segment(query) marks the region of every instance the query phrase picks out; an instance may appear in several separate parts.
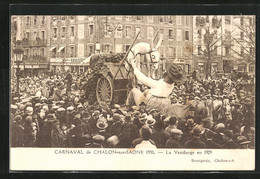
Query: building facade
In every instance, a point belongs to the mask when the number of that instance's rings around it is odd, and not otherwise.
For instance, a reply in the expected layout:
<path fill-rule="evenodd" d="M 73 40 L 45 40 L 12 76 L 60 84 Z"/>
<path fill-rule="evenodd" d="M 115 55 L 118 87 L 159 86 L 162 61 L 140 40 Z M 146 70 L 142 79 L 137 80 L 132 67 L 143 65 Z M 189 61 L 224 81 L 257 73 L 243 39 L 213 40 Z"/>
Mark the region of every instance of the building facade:
<path fill-rule="evenodd" d="M 51 19 L 51 39 L 50 56 L 51 68 L 54 70 L 62 70 L 63 66 L 65 70 L 80 71 L 85 71 L 86 67 L 80 63 L 92 54 L 101 52 L 106 53 L 119 53 L 126 52 L 131 45 L 136 34 L 140 31 L 140 34 L 135 43 L 142 42 L 146 42 L 151 43 L 157 31 L 163 34 L 163 41 L 159 49 L 162 59 L 167 59 L 180 65 L 188 72 L 190 72 L 192 67 L 192 54 L 191 50 L 192 44 L 192 16 L 52 16 Z M 161 63 L 161 68 L 165 67 L 165 63 Z"/>
<path fill-rule="evenodd" d="M 255 16 L 232 16 L 228 15 L 224 16 L 218 16 L 193 16 L 193 37 L 194 67 L 198 70 L 200 74 L 205 74 L 207 69 L 209 69 L 211 75 L 215 76 L 218 74 L 228 73 L 234 70 L 248 72 L 249 74 L 253 74 L 255 70 L 254 68 L 255 54 Z"/>
<path fill-rule="evenodd" d="M 192 42 L 193 38 L 192 27 L 192 16 L 107 16 L 99 17 L 97 16 L 99 24 L 97 25 L 103 27 L 98 29 L 102 31 L 97 39 L 97 47 L 95 50 L 104 52 L 108 53 L 110 51 L 117 52 L 126 52 L 133 42 L 133 40 L 140 30 L 140 34 L 135 43 L 144 42 L 151 43 L 155 37 L 157 32 L 160 34 L 163 34 L 163 40 L 159 48 L 159 51 L 162 59 L 161 64 L 161 71 L 165 69 L 166 59 L 179 65 L 188 73 L 192 71 L 193 67 L 192 58 Z M 156 43 L 158 39 L 155 39 L 154 46 Z"/>
<path fill-rule="evenodd" d="M 22 42 L 22 46 L 24 50 L 23 60 L 20 66 L 22 76 L 35 75 L 39 75 L 46 72 L 48 68 L 49 64 L 48 57 L 49 41 L 50 33 L 49 35 L 50 21 L 50 16 L 12 16 L 12 24 L 15 29 L 21 29 L 19 34 L 13 33 L 11 31 L 11 39 L 15 40 L 17 36 L 21 37 Z M 11 57 L 12 60 L 12 54 Z"/>
<path fill-rule="evenodd" d="M 18 16 L 22 19 L 20 24 L 22 30 L 21 35 L 23 43 L 24 53 L 24 60 L 21 69 L 25 75 L 31 75 L 41 73 L 47 70 L 60 71 L 78 71 L 85 72 L 89 65 L 81 63 L 92 54 L 101 52 L 106 53 L 117 53 L 126 52 L 131 45 L 137 33 L 140 31 L 140 34 L 135 43 L 142 42 L 146 42 L 151 43 L 156 35 L 156 33 L 163 34 L 163 40 L 159 49 L 161 57 L 160 66 L 161 71 L 165 70 L 166 61 L 168 60 L 181 66 L 187 73 L 191 73 L 194 69 L 193 56 L 193 17 L 191 16 Z M 158 35 L 154 43 L 155 45 L 158 40 Z"/>

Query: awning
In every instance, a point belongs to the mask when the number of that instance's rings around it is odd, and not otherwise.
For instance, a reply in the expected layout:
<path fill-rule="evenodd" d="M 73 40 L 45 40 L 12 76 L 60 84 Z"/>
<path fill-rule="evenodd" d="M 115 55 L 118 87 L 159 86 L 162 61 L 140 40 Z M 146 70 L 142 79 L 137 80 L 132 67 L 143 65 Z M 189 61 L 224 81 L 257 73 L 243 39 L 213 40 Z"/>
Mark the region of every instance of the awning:
<path fill-rule="evenodd" d="M 56 47 L 51 47 L 49 51 L 53 51 Z"/>
<path fill-rule="evenodd" d="M 91 59 L 92 55 L 87 58 L 82 62 L 80 63 L 82 64 L 86 64 L 90 62 L 90 57 Z"/>
<path fill-rule="evenodd" d="M 63 46 L 59 48 L 57 52 L 61 52 L 61 50 L 62 50 L 66 47 L 64 46 Z"/>

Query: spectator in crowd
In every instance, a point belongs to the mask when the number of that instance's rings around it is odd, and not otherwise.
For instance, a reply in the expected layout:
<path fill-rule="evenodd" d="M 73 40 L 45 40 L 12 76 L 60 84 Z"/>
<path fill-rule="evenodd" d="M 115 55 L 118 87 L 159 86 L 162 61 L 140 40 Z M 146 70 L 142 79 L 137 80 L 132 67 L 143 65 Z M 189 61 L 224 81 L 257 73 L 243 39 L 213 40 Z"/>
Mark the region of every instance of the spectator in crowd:
<path fill-rule="evenodd" d="M 170 133 L 171 138 L 166 141 L 165 147 L 168 148 L 181 148 L 181 146 L 179 142 L 181 138 L 181 136 L 183 133 L 182 131 L 176 128 L 175 128 L 171 130 Z"/>
<path fill-rule="evenodd" d="M 150 141 L 152 133 L 150 128 L 148 127 L 150 126 L 145 125 L 141 128 L 140 132 L 142 141 L 139 144 L 135 145 L 135 149 L 143 149 L 145 148 L 156 149 L 156 145 L 155 145 Z"/>
<path fill-rule="evenodd" d="M 193 138 L 189 140 L 185 143 L 185 148 L 206 148 L 205 143 L 200 140 L 200 136 L 202 132 L 201 126 L 197 125 L 196 125 L 191 132 L 193 136 Z"/>
<path fill-rule="evenodd" d="M 104 104 L 96 102 L 85 96 L 88 91 L 80 86 L 88 80 L 85 74 L 70 72 L 71 78 L 65 81 L 67 74 L 61 72 L 50 75 L 46 74 L 42 77 L 21 77 L 20 90 L 19 94 L 14 91 L 16 83 L 15 79 L 11 79 L 11 107 L 10 111 L 11 147 L 89 147 L 100 148 L 104 147 L 129 148 L 142 148 L 146 146 L 153 148 L 201 148 L 238 149 L 255 148 L 255 88 L 255 78 L 241 78 L 237 79 L 229 78 L 199 79 L 198 74 L 184 82 L 182 78 L 177 78 L 181 72 L 178 68 L 169 65 L 164 77 L 160 82 L 155 80 L 148 79 L 136 69 L 135 74 L 139 80 L 143 82 L 139 90 L 143 96 L 141 101 L 133 101 L 137 104 L 117 104 L 111 101 L 105 101 Z M 166 88 L 157 94 L 157 87 L 161 89 L 162 85 Z M 79 82 L 78 78 L 84 80 Z M 152 85 L 155 81 L 156 85 Z"/>

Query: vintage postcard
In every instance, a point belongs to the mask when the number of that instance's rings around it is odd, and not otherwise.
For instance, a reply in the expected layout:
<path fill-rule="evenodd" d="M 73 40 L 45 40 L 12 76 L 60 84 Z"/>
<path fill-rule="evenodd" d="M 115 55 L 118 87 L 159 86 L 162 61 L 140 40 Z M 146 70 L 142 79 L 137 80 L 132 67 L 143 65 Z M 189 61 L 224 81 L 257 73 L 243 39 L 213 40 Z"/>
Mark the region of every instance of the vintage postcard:
<path fill-rule="evenodd" d="M 46 170 L 67 171 L 73 170 L 86 171 L 128 170 L 195 171 L 255 170 L 255 104 L 256 16 L 250 15 L 83 15 L 12 15 L 10 29 L 10 99 L 10 171 Z"/>

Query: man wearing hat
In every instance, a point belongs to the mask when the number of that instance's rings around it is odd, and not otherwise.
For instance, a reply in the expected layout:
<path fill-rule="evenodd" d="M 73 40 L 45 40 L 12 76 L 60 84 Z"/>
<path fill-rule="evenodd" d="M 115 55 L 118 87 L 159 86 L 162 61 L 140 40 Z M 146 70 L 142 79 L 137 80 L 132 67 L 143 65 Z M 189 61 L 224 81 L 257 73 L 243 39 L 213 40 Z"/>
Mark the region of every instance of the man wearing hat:
<path fill-rule="evenodd" d="M 69 106 L 68 108 L 67 106 L 66 112 L 67 110 L 66 119 L 67 126 L 70 126 L 71 124 L 71 122 L 74 117 L 75 111 L 74 112 L 74 107 L 73 106 Z"/>
<path fill-rule="evenodd" d="M 250 98 L 246 98 L 245 101 L 244 105 L 242 109 L 243 117 L 244 117 L 243 122 L 243 124 L 247 126 L 254 127 L 255 123 L 254 125 L 255 121 L 254 123 L 255 119 L 254 121 L 255 116 L 254 113 L 252 106 L 252 102 Z"/>
<path fill-rule="evenodd" d="M 132 146 L 136 149 L 146 149 L 148 148 L 155 149 L 157 148 L 153 141 L 151 139 L 151 134 L 152 134 L 151 130 L 148 126 L 144 125 L 140 130 L 141 138 L 137 139 L 133 141 Z"/>
<path fill-rule="evenodd" d="M 193 138 L 189 140 L 185 143 L 185 148 L 205 148 L 205 143 L 200 140 L 200 136 L 202 132 L 201 126 L 197 125 L 193 128 L 192 132 Z"/>
<path fill-rule="evenodd" d="M 10 119 L 14 119 L 13 120 L 10 127 L 11 127 L 11 146 L 14 147 L 23 147 L 23 138 L 24 128 L 22 120 L 22 116 L 21 115 L 17 115 L 14 117 Z"/>
<path fill-rule="evenodd" d="M 151 109 L 157 109 L 159 113 L 163 114 L 167 114 L 171 103 L 169 96 L 174 88 L 174 83 L 177 82 L 184 82 L 185 76 L 182 71 L 182 69 L 177 67 L 172 64 L 167 66 L 167 69 L 163 76 L 163 79 L 157 80 L 152 79 L 144 75 L 136 66 L 136 59 L 135 59 L 131 61 L 132 68 L 133 66 L 135 76 L 136 76 L 138 81 L 141 82 L 147 86 L 151 88 L 151 89 L 146 92 L 146 96 L 138 89 L 137 88 L 133 88 L 129 94 L 128 98 L 127 99 L 127 105 L 131 105 L 131 100 L 135 100 L 134 101 L 137 106 L 142 102 L 143 97 L 145 101 L 147 106 L 146 109 L 149 113 Z"/>
<path fill-rule="evenodd" d="M 121 134 L 123 125 L 123 120 L 122 118 L 123 116 L 119 114 L 115 113 L 115 115 L 114 113 L 112 117 L 113 119 L 113 123 L 110 127 L 108 132 L 110 135 L 111 136 L 115 135 L 116 136 L 118 137 Z"/>
<path fill-rule="evenodd" d="M 89 143 L 91 144 L 85 147 L 92 148 L 103 148 L 103 143 L 105 139 L 105 137 L 101 135 L 97 134 L 99 135 L 94 135 L 92 138 L 92 143 Z"/>
<path fill-rule="evenodd" d="M 44 119 L 44 123 L 42 129 L 43 130 L 40 130 L 38 141 L 38 146 L 41 147 L 52 147 L 52 144 L 51 135 L 54 124 L 57 120 L 55 116 L 56 115 L 50 114 L 49 113 L 46 117 L 45 121 Z"/>
<path fill-rule="evenodd" d="M 157 148 L 164 148 L 167 140 L 170 138 L 170 134 L 164 131 L 164 122 L 162 120 L 158 120 L 158 122 L 157 120 L 154 126 L 154 132 L 152 134 L 151 138 L 155 143 Z"/>
<path fill-rule="evenodd" d="M 124 124 L 122 125 L 122 129 L 121 133 L 118 137 L 120 141 L 119 146 L 120 147 L 125 148 L 129 148 L 134 139 L 138 138 L 138 130 L 136 125 L 134 125 L 132 120 L 131 116 L 125 116 L 124 120 Z"/>
<path fill-rule="evenodd" d="M 192 132 L 192 131 L 194 127 L 195 125 L 196 127 L 196 123 L 195 123 L 193 118 L 188 118 L 186 122 L 182 128 L 181 129 L 178 123 L 178 128 L 182 130 L 183 132 L 180 142 L 180 145 L 182 146 L 186 145 L 184 144 L 193 137 Z"/>
<path fill-rule="evenodd" d="M 166 141 L 166 143 L 165 147 L 168 148 L 181 148 L 180 143 L 179 144 L 181 137 L 181 136 L 183 133 L 182 131 L 176 128 L 174 130 L 173 128 L 170 132 L 170 133 L 171 138 L 170 139 Z"/>
<path fill-rule="evenodd" d="M 206 137 L 205 144 L 207 149 L 217 149 L 221 147 L 220 145 L 213 141 L 213 138 L 215 134 L 212 130 L 207 130 L 205 135 Z"/>
<path fill-rule="evenodd" d="M 238 136 L 237 138 L 237 142 L 239 146 L 240 149 L 248 149 L 249 148 L 249 144 L 252 142 L 249 140 L 244 136 Z"/>
<path fill-rule="evenodd" d="M 53 127 L 52 134 L 51 132 L 52 147 L 66 147 L 67 143 L 67 137 L 61 129 L 60 127 L 60 123 L 58 120 L 54 122 Z"/>
<path fill-rule="evenodd" d="M 177 118 L 175 117 L 170 117 L 169 120 L 169 125 L 165 128 L 165 132 L 166 132 L 170 134 L 171 134 L 171 130 L 176 129 L 177 129 L 177 124 L 176 126 L 177 120 Z"/>
<path fill-rule="evenodd" d="M 61 126 L 65 124 L 66 125 L 67 125 L 65 108 L 61 107 L 60 106 L 57 110 L 56 114 L 55 114 L 57 118 L 60 122 Z"/>
<path fill-rule="evenodd" d="M 224 143 L 222 147 L 222 148 L 227 149 L 238 149 L 239 147 L 233 140 L 234 137 L 233 132 L 232 130 L 225 130 L 224 133 L 223 138 L 224 136 Z"/>

